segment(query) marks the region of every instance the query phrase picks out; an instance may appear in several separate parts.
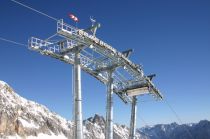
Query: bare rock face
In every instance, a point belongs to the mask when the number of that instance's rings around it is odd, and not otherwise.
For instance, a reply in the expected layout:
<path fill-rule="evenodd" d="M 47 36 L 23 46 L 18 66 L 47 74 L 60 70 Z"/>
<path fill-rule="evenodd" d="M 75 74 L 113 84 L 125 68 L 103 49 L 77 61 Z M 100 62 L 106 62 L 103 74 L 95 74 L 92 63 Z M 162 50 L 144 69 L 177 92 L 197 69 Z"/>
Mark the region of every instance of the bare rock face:
<path fill-rule="evenodd" d="M 32 101 L 27 100 L 21 97 L 17 94 L 14 91 L 9 85 L 1 81 L 0 82 L 0 136 L 1 138 L 5 138 L 8 136 L 13 136 L 17 135 L 21 137 L 21 138 L 25 138 L 28 136 L 38 136 L 40 133 L 48 135 L 61 135 L 67 138 L 71 138 L 73 134 L 72 133 L 72 128 L 73 124 L 58 115 L 57 114 L 50 111 L 44 106 L 43 106 Z"/>
<path fill-rule="evenodd" d="M 105 121 L 104 117 L 97 114 L 94 115 L 96 116 L 88 118 L 86 121 L 88 121 L 92 123 L 97 124 L 101 126 L 105 126 Z"/>
<path fill-rule="evenodd" d="M 84 126 L 85 138 L 92 139 L 105 139 L 104 131 L 105 127 L 105 121 L 103 117 L 96 114 L 94 117 L 91 117 L 86 120 L 83 121 Z"/>
<path fill-rule="evenodd" d="M 105 121 L 104 117 L 100 116 L 96 114 L 95 115 L 94 117 L 91 117 L 86 120 L 84 120 L 83 125 L 84 123 L 86 134 L 86 138 L 89 139 L 105 139 Z M 118 124 L 114 124 L 113 129 L 114 129 L 113 138 L 116 139 L 128 139 L 129 137 L 129 128 L 127 126 Z M 140 135 L 138 132 L 136 135 L 136 139 L 149 139 L 146 136 Z"/>

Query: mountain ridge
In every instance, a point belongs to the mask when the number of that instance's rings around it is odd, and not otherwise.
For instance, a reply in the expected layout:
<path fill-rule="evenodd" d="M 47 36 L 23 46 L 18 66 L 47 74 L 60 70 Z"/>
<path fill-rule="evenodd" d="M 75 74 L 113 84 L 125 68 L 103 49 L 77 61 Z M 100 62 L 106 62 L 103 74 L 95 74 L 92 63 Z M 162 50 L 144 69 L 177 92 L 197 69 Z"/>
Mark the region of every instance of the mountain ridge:
<path fill-rule="evenodd" d="M 5 139 L 32 139 L 36 138 L 43 139 L 49 138 L 50 139 L 69 139 L 73 138 L 73 129 L 74 123 L 63 118 L 57 114 L 49 110 L 48 108 L 33 101 L 28 100 L 18 95 L 6 82 L 0 81 L 0 138 Z M 192 139 L 186 131 L 186 128 L 191 133 L 194 139 L 210 139 L 210 122 L 207 120 L 202 120 L 198 123 L 180 125 L 176 123 L 166 124 L 159 124 L 149 127 L 137 128 L 136 139 Z M 83 121 L 84 139 L 104 139 L 105 120 L 104 117 L 97 114 Z M 129 129 L 126 125 L 114 124 L 114 139 L 128 139 L 129 133 Z"/>

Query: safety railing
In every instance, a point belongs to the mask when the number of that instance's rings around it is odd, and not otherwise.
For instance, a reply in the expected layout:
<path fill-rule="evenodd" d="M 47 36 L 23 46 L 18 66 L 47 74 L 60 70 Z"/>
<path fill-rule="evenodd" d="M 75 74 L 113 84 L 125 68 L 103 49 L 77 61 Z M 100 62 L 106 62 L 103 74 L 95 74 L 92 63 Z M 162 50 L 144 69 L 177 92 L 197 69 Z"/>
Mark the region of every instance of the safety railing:
<path fill-rule="evenodd" d="M 63 22 L 62 18 L 61 20 L 58 20 L 57 25 L 57 33 L 61 33 L 63 31 L 73 35 L 78 36 L 78 29 L 74 27 Z"/>
<path fill-rule="evenodd" d="M 38 51 L 44 51 L 52 53 L 57 53 L 61 50 L 60 49 L 58 45 L 53 45 L 55 44 L 44 40 L 43 40 L 33 37 L 31 37 L 29 41 L 29 47 L 28 45 L 29 49 L 30 49 Z"/>

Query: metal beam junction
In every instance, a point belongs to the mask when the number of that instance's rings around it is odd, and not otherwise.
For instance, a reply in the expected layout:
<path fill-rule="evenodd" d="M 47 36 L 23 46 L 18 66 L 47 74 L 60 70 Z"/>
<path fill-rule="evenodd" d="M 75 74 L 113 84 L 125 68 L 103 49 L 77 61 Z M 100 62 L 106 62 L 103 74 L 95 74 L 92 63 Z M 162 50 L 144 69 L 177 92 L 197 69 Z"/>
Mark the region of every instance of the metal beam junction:
<path fill-rule="evenodd" d="M 39 39 L 35 37 L 31 37 L 29 41 L 29 49 L 36 51 L 44 55 L 57 59 L 66 63 L 74 65 L 74 105 L 75 135 L 75 139 L 83 139 L 82 122 L 82 106 L 81 83 L 81 70 L 86 72 L 107 86 L 106 127 L 105 133 L 106 139 L 113 139 L 113 101 L 112 94 L 114 93 L 118 95 L 123 102 L 128 103 L 132 103 L 132 109 L 130 137 L 133 139 L 135 135 L 136 115 L 136 100 L 134 96 L 147 94 L 149 93 L 157 99 L 162 99 L 162 96 L 159 90 L 154 85 L 149 77 L 145 76 L 143 70 L 141 66 L 133 63 L 132 61 L 128 59 L 131 52 L 131 50 L 122 53 L 117 50 L 95 36 L 96 31 L 92 31 L 92 34 L 85 30 L 74 27 L 63 22 L 63 20 L 59 20 L 57 23 L 57 30 L 56 35 L 47 39 Z"/>

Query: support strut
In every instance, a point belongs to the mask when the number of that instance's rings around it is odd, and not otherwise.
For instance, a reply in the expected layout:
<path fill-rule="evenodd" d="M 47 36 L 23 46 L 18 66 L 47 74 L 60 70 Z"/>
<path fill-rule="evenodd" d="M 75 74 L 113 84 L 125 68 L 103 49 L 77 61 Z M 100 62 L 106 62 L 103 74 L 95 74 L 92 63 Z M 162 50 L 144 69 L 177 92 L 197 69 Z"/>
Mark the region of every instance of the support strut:
<path fill-rule="evenodd" d="M 112 97 L 113 93 L 113 83 L 112 72 L 114 71 L 108 71 L 108 77 L 107 92 L 107 98 L 106 113 L 106 119 L 105 134 L 105 139 L 113 139 L 113 95 Z"/>
<path fill-rule="evenodd" d="M 130 128 L 129 139 L 135 139 L 136 127 L 136 121 L 137 107 L 137 98 L 138 97 L 134 96 L 132 98 L 132 106 L 131 113 Z"/>
<path fill-rule="evenodd" d="M 82 118 L 82 102 L 81 85 L 81 75 L 80 58 L 80 52 L 78 49 L 76 52 L 75 50 L 74 67 L 74 119 L 75 117 L 74 121 L 75 125 L 74 132 L 74 139 L 83 139 L 83 126 L 82 121 L 83 123 Z"/>

